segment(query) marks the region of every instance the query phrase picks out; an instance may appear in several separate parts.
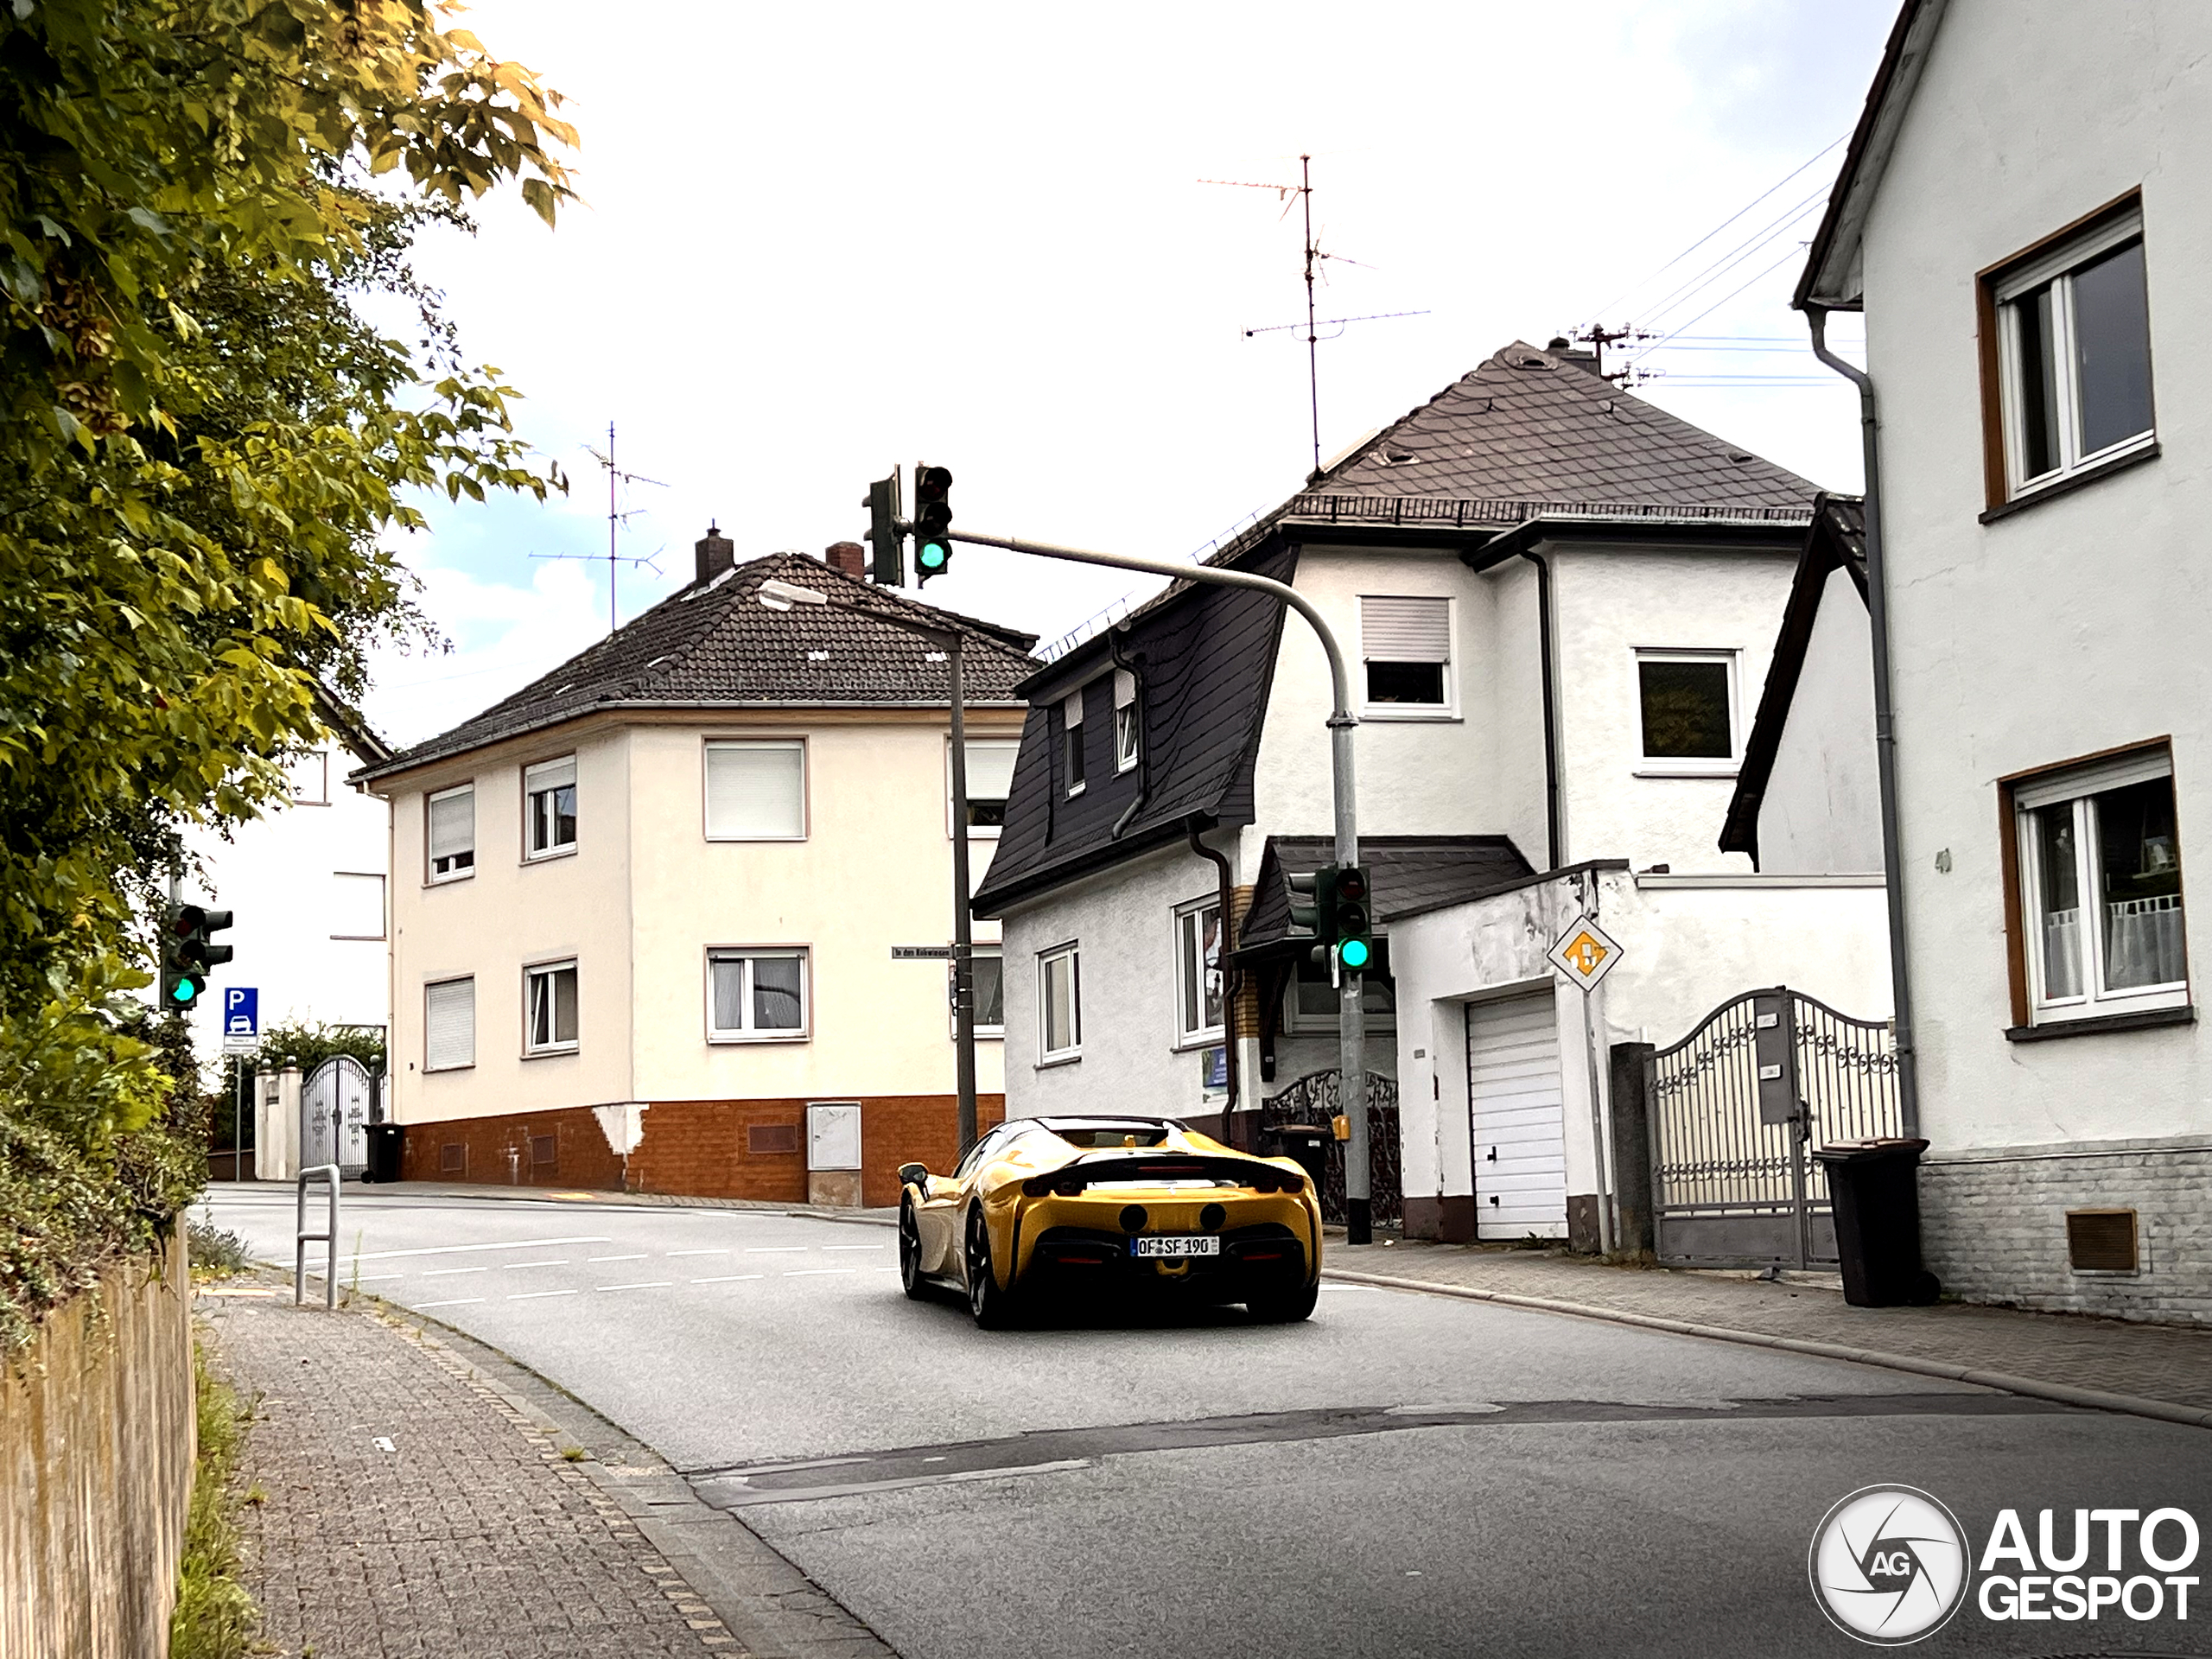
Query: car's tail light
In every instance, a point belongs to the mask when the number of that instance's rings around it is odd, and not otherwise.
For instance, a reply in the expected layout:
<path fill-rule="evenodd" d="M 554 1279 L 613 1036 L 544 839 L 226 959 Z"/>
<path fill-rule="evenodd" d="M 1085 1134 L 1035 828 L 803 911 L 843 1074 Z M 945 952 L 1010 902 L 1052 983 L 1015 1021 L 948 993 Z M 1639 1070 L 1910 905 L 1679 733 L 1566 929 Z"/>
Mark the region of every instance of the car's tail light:
<path fill-rule="evenodd" d="M 1305 1185 L 1303 1177 L 1294 1174 L 1279 1176 L 1280 1190 L 1287 1194 L 1296 1195 L 1303 1192 Z"/>
<path fill-rule="evenodd" d="M 1049 1194 L 1070 1198 L 1080 1196 L 1085 1189 L 1085 1183 L 1082 1177 L 1062 1173 L 1041 1175 L 1029 1179 L 1023 1183 L 1022 1191 L 1029 1197 L 1041 1197 Z"/>
<path fill-rule="evenodd" d="M 1034 1198 L 1044 1196 L 1052 1190 L 1052 1178 L 1049 1176 L 1033 1177 L 1023 1183 L 1022 1190 L 1025 1195 Z"/>

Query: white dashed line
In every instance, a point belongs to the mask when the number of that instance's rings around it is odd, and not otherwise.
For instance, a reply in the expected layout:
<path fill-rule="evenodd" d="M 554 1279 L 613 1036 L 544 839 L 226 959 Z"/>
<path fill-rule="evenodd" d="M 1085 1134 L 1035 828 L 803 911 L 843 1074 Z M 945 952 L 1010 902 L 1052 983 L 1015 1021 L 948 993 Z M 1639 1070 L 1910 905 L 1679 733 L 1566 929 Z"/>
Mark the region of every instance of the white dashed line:
<path fill-rule="evenodd" d="M 620 1291 L 658 1287 L 669 1287 L 672 1281 L 640 1281 L 637 1282 L 594 1287 L 596 1290 L 604 1292 Z"/>
<path fill-rule="evenodd" d="M 588 1257 L 588 1262 L 593 1263 L 600 1263 L 647 1259 L 645 1253 L 635 1254 Z"/>
<path fill-rule="evenodd" d="M 696 1278 L 689 1281 L 694 1284 L 707 1284 L 760 1280 L 766 1275 L 760 1274 L 737 1274 Z"/>
<path fill-rule="evenodd" d="M 482 1273 L 489 1270 L 487 1267 L 482 1266 L 429 1270 L 423 1274 L 422 1277 L 443 1276 Z"/>
<path fill-rule="evenodd" d="M 825 1246 L 818 1247 L 827 1252 L 874 1251 L 889 1248 L 880 1244 L 861 1245 Z"/>
<path fill-rule="evenodd" d="M 569 1265 L 569 1259 L 562 1259 L 524 1262 L 505 1263 L 501 1265 L 512 1270 L 563 1265 Z"/>
<path fill-rule="evenodd" d="M 719 1249 L 695 1249 L 673 1251 L 666 1253 L 671 1258 L 677 1257 L 731 1254 L 731 1250 L 726 1247 Z"/>
<path fill-rule="evenodd" d="M 825 1269 L 792 1270 L 783 1273 L 780 1276 L 819 1276 L 828 1274 L 856 1274 L 859 1270 L 855 1268 L 832 1268 Z"/>
<path fill-rule="evenodd" d="M 403 1274 L 387 1274 L 355 1275 L 351 1282 L 356 1283 L 366 1283 L 387 1281 L 404 1277 Z"/>
<path fill-rule="evenodd" d="M 480 1304 L 486 1299 L 478 1297 L 418 1303 L 410 1305 L 418 1309 Z"/>
<path fill-rule="evenodd" d="M 602 1236 L 577 1236 L 533 1240 L 442 1247 L 427 1247 L 358 1253 L 358 1259 L 363 1260 L 417 1256 L 437 1254 L 473 1253 L 585 1243 L 612 1242 Z"/>
<path fill-rule="evenodd" d="M 747 1254 L 802 1253 L 809 1247 L 750 1247 L 744 1252 Z"/>
<path fill-rule="evenodd" d="M 531 1293 L 511 1294 L 505 1300 L 528 1300 L 574 1295 L 580 1293 L 573 1289 L 561 1289 Z"/>

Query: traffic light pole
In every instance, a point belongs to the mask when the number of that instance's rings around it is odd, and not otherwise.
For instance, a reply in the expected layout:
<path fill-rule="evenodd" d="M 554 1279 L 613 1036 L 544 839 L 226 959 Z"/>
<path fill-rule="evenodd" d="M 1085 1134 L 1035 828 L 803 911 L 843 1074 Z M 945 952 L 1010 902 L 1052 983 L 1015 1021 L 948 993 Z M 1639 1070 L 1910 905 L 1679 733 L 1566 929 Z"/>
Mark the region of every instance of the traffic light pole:
<path fill-rule="evenodd" d="M 1065 561 L 1128 569 L 1208 585 L 1243 588 L 1270 594 L 1301 615 L 1313 628 L 1323 647 L 1332 676 L 1332 709 L 1327 722 L 1331 734 L 1336 863 L 1344 867 L 1359 863 L 1356 817 L 1353 734 L 1357 722 L 1351 710 L 1350 679 L 1342 652 L 1332 630 L 1309 599 L 1285 582 L 1236 570 L 976 534 L 955 529 L 946 532 L 950 540 Z M 1339 1103 L 1348 1119 L 1345 1168 L 1347 1243 L 1371 1243 L 1372 1219 L 1370 1141 L 1365 1084 L 1363 981 L 1358 973 L 1339 973 Z"/>

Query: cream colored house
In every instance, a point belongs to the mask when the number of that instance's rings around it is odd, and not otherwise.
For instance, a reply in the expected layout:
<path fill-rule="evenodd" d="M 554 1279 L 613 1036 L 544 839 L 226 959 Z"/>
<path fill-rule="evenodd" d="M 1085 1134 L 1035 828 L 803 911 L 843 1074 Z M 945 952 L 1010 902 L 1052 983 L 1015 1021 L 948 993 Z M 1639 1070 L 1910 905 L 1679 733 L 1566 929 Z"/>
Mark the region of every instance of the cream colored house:
<path fill-rule="evenodd" d="M 1011 689 L 1031 668 L 1029 636 L 923 607 L 862 580 L 857 545 L 733 563 L 733 543 L 710 529 L 691 585 L 521 692 L 448 733 L 357 774 L 392 807 L 392 1105 L 406 1133 L 405 1178 L 637 1189 L 767 1198 L 895 1201 L 895 1167 L 910 1157 L 944 1164 L 957 1150 L 947 957 L 953 921 L 948 677 L 943 652 L 880 618 L 898 613 L 961 631 L 966 689 L 971 859 L 979 881 L 995 843 L 1024 711 Z M 978 939 L 978 1088 L 986 1123 L 1002 1109 L 1001 982 L 995 932 Z M 830 604 L 771 610 L 758 594 L 771 576 L 826 592 Z"/>

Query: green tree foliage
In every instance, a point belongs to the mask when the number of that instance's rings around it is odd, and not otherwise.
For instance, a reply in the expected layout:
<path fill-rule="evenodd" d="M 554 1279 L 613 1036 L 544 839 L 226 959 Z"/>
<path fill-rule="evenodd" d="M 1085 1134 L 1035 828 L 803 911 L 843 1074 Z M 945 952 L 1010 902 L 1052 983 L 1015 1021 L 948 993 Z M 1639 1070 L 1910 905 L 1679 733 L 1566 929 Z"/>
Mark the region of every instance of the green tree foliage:
<path fill-rule="evenodd" d="M 507 181 L 550 223 L 572 188 L 554 149 L 575 143 L 553 94 L 419 0 L 0 0 L 0 1139 L 46 1163 L 80 1157 L 90 1192 L 128 1157 L 119 1138 L 162 1126 L 166 1089 L 150 1044 L 130 1031 L 119 998 L 149 981 L 145 915 L 187 824 L 234 823 L 282 796 L 282 758 L 321 736 L 308 687 L 318 674 L 343 693 L 360 689 L 365 651 L 381 635 L 418 629 L 389 532 L 421 524 L 411 498 L 557 487 L 512 433 L 509 389 L 493 369 L 467 369 L 404 257 L 417 228 Z M 361 302 L 411 300 L 423 326 L 421 350 L 384 336 Z"/>

